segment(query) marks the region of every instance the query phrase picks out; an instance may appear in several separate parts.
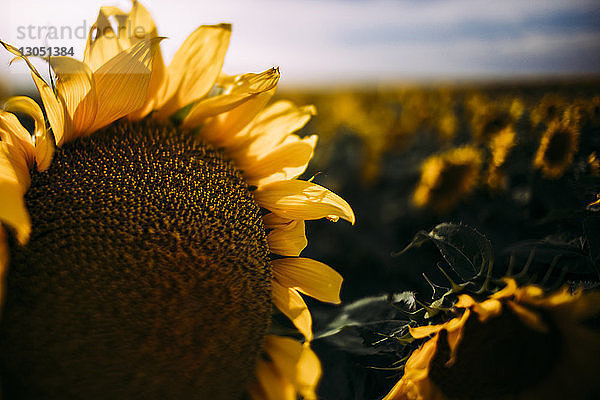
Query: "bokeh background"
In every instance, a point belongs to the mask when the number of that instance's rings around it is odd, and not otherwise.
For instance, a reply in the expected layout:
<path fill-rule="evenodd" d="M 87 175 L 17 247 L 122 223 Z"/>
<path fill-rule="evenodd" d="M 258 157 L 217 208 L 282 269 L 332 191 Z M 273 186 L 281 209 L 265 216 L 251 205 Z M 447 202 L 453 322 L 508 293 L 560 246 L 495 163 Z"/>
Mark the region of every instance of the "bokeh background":
<path fill-rule="evenodd" d="M 348 199 L 357 214 L 357 225 L 316 221 L 307 224 L 309 244 L 303 255 L 326 262 L 345 276 L 342 298 L 346 304 L 370 297 L 384 296 L 408 290 L 419 296 L 431 296 L 432 283 L 444 282 L 437 267 L 443 261 L 432 244 L 398 254 L 419 231 L 427 231 L 444 222 L 467 225 L 491 240 L 495 262 L 494 274 L 501 277 L 511 268 L 519 270 L 531 259 L 526 275 L 529 281 L 549 286 L 570 280 L 597 285 L 600 268 L 600 207 L 594 204 L 600 192 L 600 5 L 596 0 L 484 1 L 471 0 L 277 1 L 144 1 L 155 19 L 160 34 L 170 38 L 160 43 L 167 61 L 198 24 L 233 23 L 233 34 L 223 70 L 227 73 L 257 72 L 278 65 L 282 75 L 278 97 L 317 106 L 318 114 L 300 133 L 321 135 L 314 160 L 305 175 Z M 313 345 L 323 361 L 324 375 L 320 391 L 322 399 L 380 399 L 398 379 L 399 371 L 386 370 L 403 356 L 403 347 L 375 348 L 373 334 L 342 329 L 340 335 L 329 335 L 332 321 L 348 312 L 347 308 L 311 303 L 318 338 Z M 3 0 L 0 22 L 0 38 L 16 46 L 73 46 L 76 58 L 81 58 L 86 34 L 102 4 L 129 8 L 128 2 Z M 9 67 L 10 55 L 0 51 L 0 97 L 33 92 L 27 69 L 18 62 Z M 70 27 L 70 37 L 48 40 L 39 27 Z M 374 315 L 354 315 L 362 323 Z M 42 72 L 44 63 L 35 62 Z"/>

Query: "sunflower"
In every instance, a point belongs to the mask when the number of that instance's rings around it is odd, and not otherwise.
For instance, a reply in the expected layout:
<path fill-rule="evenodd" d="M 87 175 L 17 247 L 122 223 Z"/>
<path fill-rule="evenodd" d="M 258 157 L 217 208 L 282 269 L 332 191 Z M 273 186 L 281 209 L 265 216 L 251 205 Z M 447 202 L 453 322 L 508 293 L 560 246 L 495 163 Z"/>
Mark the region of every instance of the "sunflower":
<path fill-rule="evenodd" d="M 546 178 L 553 179 L 558 179 L 564 174 L 571 164 L 579 146 L 579 140 L 580 132 L 579 127 L 568 120 L 555 121 L 551 122 L 541 138 L 539 146 L 534 159 L 534 166 L 542 171 L 542 173 Z"/>
<path fill-rule="evenodd" d="M 301 294 L 338 304 L 342 277 L 326 264 L 299 256 L 306 245 L 305 220 L 342 218 L 354 223 L 354 212 L 343 199 L 316 183 L 297 179 L 305 170 L 316 146 L 317 136 L 300 137 L 295 134 L 315 113 L 313 106 L 299 107 L 286 100 L 268 104 L 280 79 L 278 69 L 235 76 L 222 75 L 221 70 L 232 27 L 226 24 L 199 27 L 183 43 L 167 68 L 162 59 L 156 27 L 146 8 L 134 1 L 129 14 L 114 7 L 102 7 L 88 37 L 83 60 L 55 56 L 48 60 L 57 79 L 49 85 L 17 49 L 3 42 L 3 46 L 29 65 L 46 113 L 30 97 L 11 97 L 0 112 L 0 268 L 5 279 L 3 312 L 0 324 L 0 362 L 5 396 L 24 398 L 176 398 L 233 399 L 248 394 L 254 399 L 313 399 L 320 374 L 320 362 L 310 348 L 312 318 Z M 291 320 L 289 337 L 270 327 L 276 308 Z M 27 114 L 36 122 L 33 138 L 12 112 Z M 139 35 L 130 37 L 122 33 L 133 27 Z"/>
<path fill-rule="evenodd" d="M 519 98 L 503 99 L 494 103 L 485 97 L 475 94 L 466 102 L 471 114 L 471 128 L 474 139 L 478 142 L 485 142 L 506 129 L 512 129 L 523 113 L 524 106 Z"/>
<path fill-rule="evenodd" d="M 512 127 L 507 127 L 496 134 L 491 138 L 488 144 L 491 155 L 487 173 L 487 183 L 490 188 L 495 190 L 505 188 L 506 186 L 506 177 L 503 170 L 502 170 L 506 162 L 508 156 L 516 144 L 516 133 Z"/>
<path fill-rule="evenodd" d="M 404 375 L 383 400 L 420 399 L 435 400 L 460 399 L 582 399 L 598 390 L 596 372 L 600 364 L 600 334 L 581 323 L 588 317 L 597 316 L 600 311 L 600 292 L 572 292 L 567 288 L 546 296 L 538 286 L 518 287 L 514 280 L 507 278 L 505 288 L 479 303 L 467 295 L 461 295 L 455 306 L 463 314 L 443 324 L 410 328 L 411 335 L 418 339 L 432 337 L 413 353 L 406 363 Z"/>
<path fill-rule="evenodd" d="M 568 104 L 566 99 L 559 95 L 554 93 L 547 93 L 532 110 L 530 116 L 532 126 L 535 127 L 542 123 L 546 125 L 546 126 L 555 120 L 560 119 Z"/>
<path fill-rule="evenodd" d="M 434 155 L 425 160 L 422 166 L 421 178 L 413 196 L 413 203 L 418 207 L 429 207 L 440 214 L 450 211 L 459 201 L 470 193 L 477 184 L 482 162 L 481 150 L 469 145 L 453 149 L 444 153 Z"/>

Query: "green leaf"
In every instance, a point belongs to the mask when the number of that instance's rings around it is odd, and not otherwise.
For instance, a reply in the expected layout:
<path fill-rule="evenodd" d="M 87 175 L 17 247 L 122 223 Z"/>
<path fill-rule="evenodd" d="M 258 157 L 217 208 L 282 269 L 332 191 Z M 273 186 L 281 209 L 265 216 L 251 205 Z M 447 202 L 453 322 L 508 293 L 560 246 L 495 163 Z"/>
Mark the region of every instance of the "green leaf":
<path fill-rule="evenodd" d="M 479 277 L 490 273 L 493 263 L 493 251 L 490 241 L 483 235 L 474 229 L 465 225 L 449 223 L 441 223 L 429 232 L 421 231 L 416 234 L 412 241 L 401 253 L 413 247 L 419 247 L 425 242 L 430 241 L 435 245 L 446 262 L 463 282 L 471 281 Z"/>

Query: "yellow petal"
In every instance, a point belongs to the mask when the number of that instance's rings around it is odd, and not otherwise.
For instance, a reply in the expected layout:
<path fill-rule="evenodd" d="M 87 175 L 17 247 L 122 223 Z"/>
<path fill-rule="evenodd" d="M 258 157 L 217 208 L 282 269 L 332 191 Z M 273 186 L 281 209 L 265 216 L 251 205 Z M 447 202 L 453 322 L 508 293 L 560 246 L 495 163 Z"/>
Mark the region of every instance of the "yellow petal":
<path fill-rule="evenodd" d="M 281 217 L 276 214 L 272 213 L 267 214 L 262 217 L 265 229 L 283 228 L 287 227 L 293 220 L 287 218 Z"/>
<path fill-rule="evenodd" d="M 404 374 L 400 380 L 384 398 L 383 400 L 444 400 L 445 396 L 441 395 L 437 388 L 433 388 L 428 378 L 429 366 L 437 348 L 437 338 L 428 341 L 419 348 L 413 351 L 406 364 Z"/>
<path fill-rule="evenodd" d="M 29 186 L 30 179 L 26 161 L 20 151 L 10 144 L 0 141 L 0 197 L 2 200 L 2 207 L 0 207 L 0 220 L 15 229 L 18 242 L 25 245 L 29 237 L 31 230 L 31 224 L 29 215 L 26 208 L 23 196 Z"/>
<path fill-rule="evenodd" d="M 108 17 L 122 12 L 115 8 L 101 7 L 96 21 L 92 26 L 88 34 L 83 62 L 88 65 L 92 71 L 95 71 L 124 49 L 119 41 L 119 36 L 114 31 Z"/>
<path fill-rule="evenodd" d="M 260 359 L 257 362 L 255 371 L 258 382 L 258 387 L 250 388 L 249 392 L 253 400 L 297 400 L 296 391 L 292 383 L 280 374 L 273 363 Z"/>
<path fill-rule="evenodd" d="M 337 195 L 320 185 L 305 181 L 297 180 L 286 180 L 273 182 L 259 188 L 254 192 L 255 198 L 261 206 L 282 217 L 298 220 L 307 220 L 318 219 L 326 217 L 335 221 L 340 217 L 354 224 L 355 218 L 353 211 L 347 202 Z"/>
<path fill-rule="evenodd" d="M 248 124 L 266 104 L 273 94 L 280 77 L 279 71 L 275 67 L 258 74 L 250 73 L 236 76 L 223 93 L 213 97 L 209 97 L 195 104 L 190 110 L 183 122 L 183 127 L 192 128 L 200 125 L 209 117 L 220 114 L 203 127 L 203 136 L 209 141 L 221 137 L 225 132 L 232 136 Z"/>
<path fill-rule="evenodd" d="M 97 20 L 88 38 L 84 60 L 90 63 L 94 71 L 111 58 L 115 56 L 120 52 L 133 46 L 144 40 L 158 38 L 156 26 L 149 12 L 137 1 L 133 1 L 132 7 L 129 13 L 125 13 L 116 7 L 102 7 Z M 165 68 L 160 48 L 157 46 L 152 62 L 152 74 L 147 93 L 147 98 L 142 106 L 127 116 L 133 120 L 139 120 L 152 111 L 157 95 L 163 83 L 165 75 Z M 109 24 L 112 16 L 117 22 L 118 35 Z M 100 31 L 103 35 L 98 35 L 96 30 Z M 92 39 L 92 35 L 96 35 L 96 39 Z"/>
<path fill-rule="evenodd" d="M 71 136 L 72 128 L 67 112 L 61 101 L 46 82 L 32 71 L 32 77 L 40 94 L 53 135 L 57 145 L 60 146 Z"/>
<path fill-rule="evenodd" d="M 462 294 L 464 295 L 459 295 L 458 301 L 455 303 L 455 307 L 458 308 L 467 308 L 471 307 L 476 303 L 474 299 L 471 296 Z"/>
<path fill-rule="evenodd" d="M 38 171 L 44 171 L 49 168 L 54 156 L 55 150 L 55 146 L 53 138 L 52 138 L 47 131 L 45 134 L 40 136 L 36 137 L 35 150 L 35 157 Z"/>
<path fill-rule="evenodd" d="M 202 26 L 195 30 L 184 42 L 174 56 L 168 68 L 168 77 L 165 88 L 161 95 L 164 103 L 158 105 L 160 109 L 157 113 L 156 118 L 164 119 L 186 105 L 203 97 L 208 93 L 214 84 L 221 70 L 231 34 L 231 24 L 221 24 L 212 26 Z"/>
<path fill-rule="evenodd" d="M 11 145 L 22 154 L 22 156 L 28 166 L 34 165 L 35 153 L 34 146 L 32 138 L 30 134 L 21 124 L 15 115 L 9 112 L 0 109 L 0 140 Z M 22 112 L 18 103 L 22 100 L 23 96 L 8 99 L 4 104 L 4 108 L 9 111 L 13 111 Z"/>
<path fill-rule="evenodd" d="M 515 280 L 511 278 L 505 278 L 503 279 L 506 284 L 504 288 L 497 292 L 491 295 L 490 298 L 497 299 L 501 299 L 512 296 L 517 292 L 517 284 Z"/>
<path fill-rule="evenodd" d="M 473 305 L 473 309 L 477 314 L 480 321 L 484 322 L 491 317 L 499 315 L 502 311 L 502 304 L 499 300 L 495 299 L 489 299 L 480 303 L 476 303 Z"/>
<path fill-rule="evenodd" d="M 30 71 L 45 107 L 47 116 L 55 138 L 56 142 L 60 144 L 62 137 L 65 133 L 65 129 L 69 129 L 65 124 L 65 110 L 59 100 L 55 95 L 53 91 L 43 79 L 39 73 L 26 56 L 25 56 L 16 48 L 0 40 L 0 44 L 7 50 L 21 59 L 25 61 Z"/>
<path fill-rule="evenodd" d="M 92 70 L 84 63 L 69 57 L 52 57 L 49 61 L 57 77 L 56 82 L 56 90 L 63 103 L 72 122 L 72 126 L 73 133 L 77 134 L 83 132 L 94 122 L 98 107 L 98 101 L 96 91 L 96 86 Z M 72 137 L 65 137 L 62 141 L 67 142 L 73 139 Z"/>
<path fill-rule="evenodd" d="M 301 252 L 307 245 L 307 241 L 305 233 L 305 222 L 301 220 L 299 221 L 291 221 L 286 225 L 273 229 L 267 236 L 270 251 L 275 254 L 286 256 L 299 256 Z"/>
<path fill-rule="evenodd" d="M 444 323 L 439 325 L 431 325 L 415 327 L 409 327 L 409 331 L 412 337 L 416 339 L 421 339 L 429 336 L 433 334 L 437 333 L 445 327 Z"/>
<path fill-rule="evenodd" d="M 139 109 L 129 114 L 128 117 L 131 120 L 136 121 L 141 119 L 148 115 L 154 108 L 157 103 L 157 98 L 166 76 L 166 70 L 160 49 L 158 46 L 152 61 L 152 70 L 150 82 L 148 86 L 146 102 Z"/>
<path fill-rule="evenodd" d="M 304 398 L 304 400 L 316 400 L 316 388 L 321 377 L 322 370 L 320 362 L 316 354 L 313 352 L 308 343 L 303 343 L 303 350 L 298 364 L 297 379 L 297 389 Z"/>
<path fill-rule="evenodd" d="M 271 261 L 272 268 L 274 277 L 282 286 L 296 289 L 302 293 L 315 298 L 321 301 L 335 303 L 341 303 L 339 295 L 341 289 L 342 279 L 341 275 L 330 267 L 318 261 L 306 258 L 284 258 Z"/>
<path fill-rule="evenodd" d="M 246 157 L 257 157 L 269 152 L 278 145 L 282 143 L 287 136 L 303 127 L 309 121 L 312 116 L 316 114 L 316 110 L 313 105 L 298 107 L 288 101 L 278 101 L 259 114 L 253 123 L 249 134 L 251 141 L 246 147 L 244 153 Z"/>
<path fill-rule="evenodd" d="M 35 149 L 30 136 L 14 117 L 17 126 L 13 127 L 14 132 L 21 130 L 19 134 L 23 141 L 22 145 L 26 147 L 25 152 L 28 153 L 27 160 L 29 166 L 33 165 L 33 159 L 37 164 L 38 171 L 45 171 L 49 166 L 52 160 L 54 152 L 54 145 L 52 139 L 50 138 L 46 129 L 46 122 L 43 113 L 39 106 L 33 99 L 23 96 L 15 96 L 7 100 L 4 105 L 5 109 L 9 111 L 24 113 L 33 118 L 35 125 L 34 133 L 35 139 Z"/>
<path fill-rule="evenodd" d="M 272 300 L 274 305 L 285 315 L 290 319 L 299 332 L 303 334 L 307 341 L 312 340 L 312 318 L 309 310 L 301 296 L 295 289 L 285 287 L 274 280 L 272 283 Z"/>
<path fill-rule="evenodd" d="M 270 335 L 265 338 L 265 351 L 281 374 L 294 384 L 295 388 L 303 395 L 306 400 L 315 398 L 315 390 L 321 375 L 321 366 L 318 358 L 307 343 L 303 344 L 292 338 Z"/>
<path fill-rule="evenodd" d="M 156 38 L 141 41 L 131 48 L 120 53 L 99 68 L 94 74 L 98 104 L 98 109 L 94 123 L 86 130 L 88 134 L 140 108 L 145 103 L 151 75 L 151 68 L 154 52 L 162 38 Z"/>
<path fill-rule="evenodd" d="M 140 109 L 129 115 L 129 119 L 138 120 L 146 116 L 154 107 L 158 100 L 158 96 L 166 78 L 166 71 L 160 47 L 157 47 L 152 63 L 152 74 L 148 90 L 147 99 L 145 104 Z M 138 1 L 134 1 L 125 26 L 133 27 L 134 31 L 131 37 L 131 45 L 137 44 L 140 40 L 158 37 L 157 30 L 155 23 L 147 9 L 141 5 Z M 145 34 L 142 36 L 136 34 L 137 28 Z"/>
<path fill-rule="evenodd" d="M 250 161 L 251 165 L 246 165 L 249 159 L 236 160 L 239 167 L 243 172 L 249 184 L 259 187 L 275 181 L 294 179 L 302 174 L 306 169 L 313 156 L 317 141 L 316 135 L 301 139 L 297 135 L 292 135 L 288 137 L 287 143 L 282 144 L 269 153 L 257 159 Z"/>
<path fill-rule="evenodd" d="M 205 124 L 202 129 L 202 136 L 207 138 L 206 140 L 218 147 L 226 147 L 230 153 L 235 150 L 246 149 L 248 140 L 246 134 L 252 124 L 251 122 L 262 109 L 264 108 L 274 95 L 276 91 L 276 86 L 274 88 L 251 97 L 241 105 L 228 112 L 207 119 Z"/>
<path fill-rule="evenodd" d="M 106 7 L 101 7 L 100 11 L 102 17 L 100 22 L 104 24 L 106 19 L 113 17 L 117 23 L 118 34 L 117 41 L 120 51 L 136 45 L 140 41 L 157 37 L 157 29 L 155 23 L 147 9 L 140 4 L 137 0 L 133 0 L 130 12 L 126 13 L 117 7 L 110 6 Z M 112 34 L 109 30 L 107 32 Z"/>

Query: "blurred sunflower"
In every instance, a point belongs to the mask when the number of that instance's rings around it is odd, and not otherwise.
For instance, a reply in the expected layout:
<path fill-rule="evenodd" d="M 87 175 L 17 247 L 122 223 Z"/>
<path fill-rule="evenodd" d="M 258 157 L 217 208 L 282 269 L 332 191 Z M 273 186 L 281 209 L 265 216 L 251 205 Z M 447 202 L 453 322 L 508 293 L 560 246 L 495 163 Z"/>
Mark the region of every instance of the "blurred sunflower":
<path fill-rule="evenodd" d="M 600 125 L 600 96 L 594 96 L 588 104 L 587 113 L 587 115 L 589 119 L 591 124 L 596 127 Z"/>
<path fill-rule="evenodd" d="M 129 14 L 113 7 L 102 7 L 87 40 L 83 62 L 63 56 L 48 60 L 57 78 L 52 88 L 17 49 L 2 42 L 5 48 L 28 63 L 45 108 L 46 120 L 38 104 L 26 97 L 11 97 L 0 112 L 0 222 L 0 269 L 6 277 L 5 301 L 0 329 L 0 358 L 3 394 L 10 398 L 171 398 L 234 399 L 247 393 L 254 399 L 313 399 L 320 374 L 320 362 L 310 348 L 312 317 L 300 293 L 338 304 L 342 279 L 330 266 L 298 256 L 307 244 L 304 221 L 319 218 L 355 220 L 352 209 L 343 199 L 315 183 L 295 179 L 306 170 L 316 144 L 316 136 L 301 138 L 294 133 L 315 114 L 312 106 L 300 107 L 283 100 L 267 106 L 280 77 L 277 68 L 258 74 L 223 76 L 221 70 L 231 31 L 230 25 L 201 26 L 186 39 L 167 68 L 163 63 L 155 23 L 145 8 L 135 1 Z M 293 322 L 299 333 L 292 338 L 271 334 L 272 303 Z M 25 113 L 36 121 L 33 139 L 11 112 Z M 112 31 L 111 18 L 121 34 L 132 27 L 143 28 L 144 35 L 129 37 Z"/>
<path fill-rule="evenodd" d="M 492 137 L 488 143 L 491 154 L 487 175 L 487 180 L 488 186 L 492 189 L 502 189 L 506 187 L 506 178 L 504 173 L 502 170 L 508 156 L 516 144 L 516 133 L 510 125 Z"/>
<path fill-rule="evenodd" d="M 466 108 L 470 117 L 470 125 L 471 133 L 475 141 L 480 143 L 489 141 L 494 136 L 500 132 L 508 128 L 512 128 L 522 115 L 524 108 L 523 104 L 519 98 L 515 97 L 508 97 L 492 100 L 482 93 L 474 92 L 467 96 L 465 103 Z"/>
<path fill-rule="evenodd" d="M 551 122 L 541 138 L 539 146 L 534 159 L 534 166 L 542 171 L 542 174 L 547 178 L 554 179 L 558 179 L 564 174 L 571 164 L 579 146 L 579 138 L 580 132 L 579 128 L 568 120 L 564 120 Z"/>
<path fill-rule="evenodd" d="M 434 400 L 455 399 L 583 399 L 599 389 L 596 373 L 600 363 L 600 334 L 581 322 L 600 313 L 600 292 L 571 292 L 567 289 L 545 296 L 541 288 L 533 286 L 518 287 L 513 279 L 507 279 L 505 288 L 480 303 L 467 295 L 461 295 L 455 306 L 463 314 L 443 324 L 410 328 L 411 335 L 419 340 L 434 335 L 412 354 L 406 363 L 404 375 L 383 400 L 420 399 Z"/>
<path fill-rule="evenodd" d="M 413 203 L 418 207 L 428 207 L 440 214 L 450 211 L 458 202 L 472 191 L 477 184 L 482 163 L 482 156 L 481 151 L 474 147 L 469 145 L 453 149 L 441 154 L 434 155 L 425 160 L 422 166 L 421 178 L 413 196 Z"/>
<path fill-rule="evenodd" d="M 552 122 L 560 118 L 568 105 L 566 99 L 559 95 L 554 93 L 549 93 L 545 95 L 533 109 L 530 114 L 530 119 L 533 127 L 535 127 L 539 124 L 543 123 L 547 126 Z"/>

